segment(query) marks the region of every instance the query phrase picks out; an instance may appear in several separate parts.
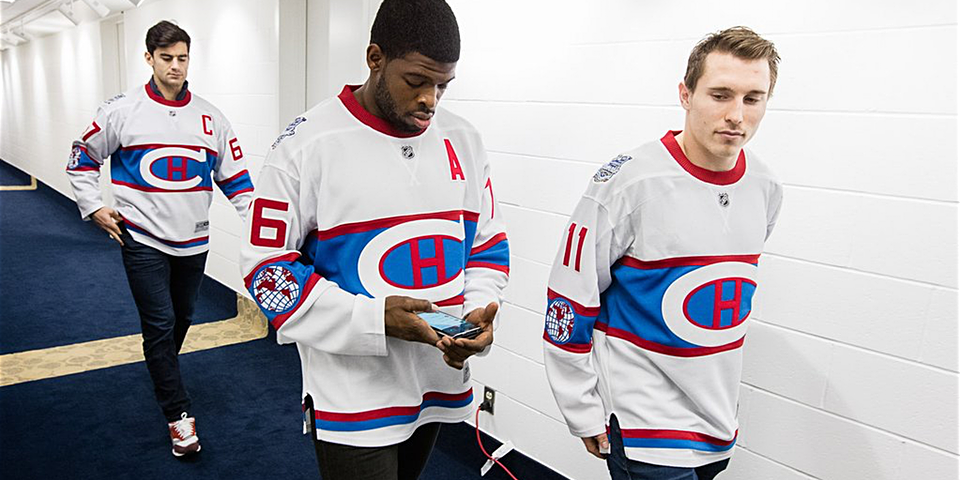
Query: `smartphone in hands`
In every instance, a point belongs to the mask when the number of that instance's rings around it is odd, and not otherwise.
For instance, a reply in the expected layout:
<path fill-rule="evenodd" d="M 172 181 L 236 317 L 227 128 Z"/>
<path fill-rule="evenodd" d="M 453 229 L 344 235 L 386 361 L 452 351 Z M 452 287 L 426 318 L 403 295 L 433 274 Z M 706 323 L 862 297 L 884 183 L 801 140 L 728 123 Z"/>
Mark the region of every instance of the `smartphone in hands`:
<path fill-rule="evenodd" d="M 459 318 L 440 311 L 433 312 L 421 312 L 417 314 L 422 318 L 441 336 L 448 336 L 455 339 L 460 338 L 473 339 L 482 332 L 482 328 Z"/>

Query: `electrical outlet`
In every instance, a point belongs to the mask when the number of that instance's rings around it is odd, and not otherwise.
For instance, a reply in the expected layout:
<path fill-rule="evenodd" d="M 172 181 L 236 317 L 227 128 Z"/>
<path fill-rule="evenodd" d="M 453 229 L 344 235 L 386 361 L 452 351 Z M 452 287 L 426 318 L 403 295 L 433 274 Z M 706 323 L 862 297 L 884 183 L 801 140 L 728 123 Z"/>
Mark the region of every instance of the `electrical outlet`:
<path fill-rule="evenodd" d="M 483 411 L 489 412 L 490 414 L 494 414 L 494 410 L 495 398 L 496 394 L 494 389 L 485 386 L 483 400 L 480 406 L 480 410 Z"/>

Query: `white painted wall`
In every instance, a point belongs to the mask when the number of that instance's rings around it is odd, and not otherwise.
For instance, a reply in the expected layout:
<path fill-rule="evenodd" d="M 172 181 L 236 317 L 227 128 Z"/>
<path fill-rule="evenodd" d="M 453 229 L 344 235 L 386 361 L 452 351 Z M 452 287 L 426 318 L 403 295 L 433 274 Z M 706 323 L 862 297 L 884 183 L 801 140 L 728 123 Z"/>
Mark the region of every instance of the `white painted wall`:
<path fill-rule="evenodd" d="M 146 30 L 160 20 L 174 20 L 191 35 L 191 62 L 188 78 L 192 92 L 215 104 L 232 123 L 252 176 L 256 179 L 267 149 L 279 133 L 278 104 L 278 0 L 209 0 L 199 7 L 197 2 L 186 0 L 155 0 L 123 13 L 120 18 L 88 23 L 2 52 L 2 135 L 0 139 L 0 157 L 68 196 L 73 197 L 64 169 L 72 142 L 91 122 L 100 103 L 118 92 L 120 79 L 126 78 L 127 88 L 146 83 L 152 72 L 144 59 Z M 207 264 L 207 274 L 239 291 L 244 291 L 238 266 L 240 219 L 232 206 L 217 189 L 211 212 L 211 248 Z M 122 21 L 122 41 L 107 34 L 116 35 L 116 20 Z M 104 167 L 102 183 L 107 188 L 109 171 Z M 113 88 L 106 92 L 104 84 Z"/>
<path fill-rule="evenodd" d="M 690 49 L 705 33 L 743 23 L 775 42 L 783 59 L 776 91 L 752 148 L 777 170 L 786 186 L 784 211 L 761 263 L 760 295 L 747 341 L 741 401 L 741 436 L 732 465 L 720 479 L 957 479 L 957 148 L 956 3 L 946 0 L 919 3 L 879 1 L 777 3 L 743 0 L 734 3 L 692 2 L 450 0 L 460 24 L 463 46 L 458 71 L 442 105 L 468 118 L 483 133 L 494 168 L 494 181 L 507 219 L 512 250 L 511 283 L 494 353 L 473 363 L 475 381 L 498 389 L 497 414 L 480 420 L 482 428 L 574 479 L 606 478 L 604 465 L 585 454 L 581 442 L 569 435 L 545 382 L 540 339 L 546 278 L 566 220 L 595 169 L 619 153 L 684 125 L 676 93 Z"/>
<path fill-rule="evenodd" d="M 486 384 L 498 389 L 497 414 L 481 418 L 482 428 L 575 480 L 606 478 L 604 465 L 585 454 L 579 441 L 569 435 L 546 384 L 540 342 L 546 278 L 564 223 L 594 170 L 618 153 L 684 125 L 676 94 L 689 50 L 704 33 L 739 24 L 749 25 L 775 42 L 783 58 L 778 86 L 762 128 L 751 146 L 778 171 L 786 186 L 784 212 L 761 264 L 761 287 L 747 344 L 741 402 L 741 439 L 726 479 L 955 479 L 958 466 L 956 4 L 949 0 L 917 2 L 815 0 L 774 5 L 756 0 L 731 3 L 693 2 L 450 0 L 461 25 L 463 52 L 456 77 L 442 104 L 472 121 L 485 136 L 512 244 L 512 279 L 495 348 L 488 357 L 471 362 L 478 391 Z M 279 0 L 306 11 L 306 67 L 295 70 L 307 80 L 294 102 L 280 102 L 278 51 L 296 44 L 297 38 L 278 39 L 278 0 L 207 1 L 156 0 L 124 14 L 125 72 L 128 85 L 145 82 L 150 74 L 142 59 L 144 31 L 160 18 L 174 18 L 193 35 L 191 88 L 221 108 L 234 125 L 255 179 L 269 144 L 289 118 L 277 118 L 305 98 L 307 107 L 366 77 L 362 59 L 377 0 Z M 63 169 L 72 139 L 87 126 L 99 102 L 115 92 L 102 91 L 112 60 L 101 61 L 101 30 L 95 23 L 3 51 L 0 156 L 68 195 Z M 219 194 L 214 206 L 208 274 L 240 290 L 236 264 L 240 226 L 231 206 Z"/>

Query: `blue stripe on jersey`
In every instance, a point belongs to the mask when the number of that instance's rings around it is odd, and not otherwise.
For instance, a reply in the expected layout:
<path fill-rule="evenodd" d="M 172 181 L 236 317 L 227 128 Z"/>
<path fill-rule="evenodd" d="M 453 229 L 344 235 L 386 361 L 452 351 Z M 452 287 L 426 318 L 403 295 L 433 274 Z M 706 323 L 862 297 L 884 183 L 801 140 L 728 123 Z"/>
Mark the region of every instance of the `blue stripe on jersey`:
<path fill-rule="evenodd" d="M 489 263 L 504 266 L 509 266 L 509 242 L 505 237 L 491 246 L 483 245 L 484 250 L 469 254 L 468 263 L 475 262 Z"/>
<path fill-rule="evenodd" d="M 451 279 L 464 269 L 467 256 L 464 250 L 464 243 L 451 237 L 440 235 L 428 235 L 423 237 L 404 239 L 398 239 L 398 243 L 381 253 L 381 275 L 385 281 L 400 288 L 426 288 L 444 283 L 444 279 Z M 341 234 L 320 240 L 315 231 L 304 243 L 301 249 L 305 262 L 311 263 L 319 274 L 351 293 L 373 296 L 363 285 L 359 277 L 358 264 L 362 252 L 373 239 L 390 228 L 388 227 Z M 466 235 L 476 229 L 476 222 L 466 221 L 462 224 Z M 434 261 L 439 249 L 443 249 L 442 262 Z M 419 266 L 413 265 L 414 258 L 424 260 L 424 265 Z"/>
<path fill-rule="evenodd" d="M 622 438 L 624 447 L 633 448 L 659 448 L 682 449 L 689 449 L 707 452 L 721 452 L 726 451 L 734 447 L 736 439 L 725 445 L 719 445 L 711 443 L 699 441 L 684 439 L 654 438 L 633 438 L 626 437 Z"/>
<path fill-rule="evenodd" d="M 598 321 L 610 327 L 628 332 L 644 340 L 668 347 L 681 348 L 696 348 L 700 346 L 681 339 L 669 329 L 663 317 L 663 300 L 667 289 L 681 277 L 704 266 L 679 266 L 649 269 L 640 269 L 617 263 L 611 270 L 612 283 L 601 295 L 601 311 Z M 722 329 L 733 325 L 733 309 L 726 305 L 719 309 L 719 319 L 715 320 L 716 285 L 709 283 L 690 291 L 682 308 L 689 322 L 707 329 Z M 738 282 L 732 279 L 724 279 L 720 282 L 721 294 L 718 299 L 722 302 L 729 302 L 735 299 L 736 288 L 740 287 L 739 315 L 741 320 L 749 314 L 756 286 L 747 282 Z"/>
<path fill-rule="evenodd" d="M 100 170 L 101 164 L 92 159 L 87 153 L 86 149 L 81 147 L 74 147 L 74 150 L 70 156 L 76 158 L 76 162 L 69 163 L 67 170 L 71 171 Z"/>
<path fill-rule="evenodd" d="M 170 182 L 187 182 L 199 177 L 200 183 L 186 190 L 212 190 L 212 184 L 211 173 L 217 159 L 213 153 L 207 150 L 203 150 L 205 161 L 201 162 L 195 159 L 178 156 L 171 156 L 161 157 L 153 160 L 146 171 L 155 179 Z M 172 147 L 161 146 L 155 148 L 151 146 L 141 149 L 119 149 L 111 155 L 111 176 L 113 182 L 148 191 L 178 191 L 170 188 L 159 187 L 159 182 L 151 182 L 141 174 L 141 161 L 148 153 Z"/>
<path fill-rule="evenodd" d="M 223 182 L 218 182 L 219 187 L 226 197 L 231 198 L 240 193 L 247 191 L 253 191 L 254 186 L 248 173 L 244 170 L 241 174 L 235 176 Z"/>
<path fill-rule="evenodd" d="M 332 420 L 319 418 L 315 420 L 317 429 L 332 431 L 362 431 L 397 425 L 409 424 L 414 423 L 425 409 L 433 407 L 453 409 L 460 408 L 470 405 L 473 400 L 472 389 L 468 395 L 456 395 L 463 398 L 450 398 L 454 396 L 443 396 L 449 398 L 425 398 L 419 406 L 407 407 L 390 407 L 366 413 L 343 415 L 347 417 L 365 418 L 356 420 Z M 323 413 L 318 412 L 317 417 L 324 416 Z"/>

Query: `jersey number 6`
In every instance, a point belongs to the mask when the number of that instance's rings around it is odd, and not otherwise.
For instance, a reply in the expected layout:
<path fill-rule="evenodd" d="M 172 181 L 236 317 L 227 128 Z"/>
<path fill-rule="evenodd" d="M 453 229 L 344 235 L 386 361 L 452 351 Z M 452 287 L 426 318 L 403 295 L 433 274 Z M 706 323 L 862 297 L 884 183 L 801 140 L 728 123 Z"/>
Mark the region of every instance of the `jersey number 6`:
<path fill-rule="evenodd" d="M 250 244 L 261 247 L 280 248 L 285 246 L 287 227 L 286 222 L 280 219 L 266 218 L 263 216 L 264 210 L 274 210 L 286 212 L 289 207 L 288 203 L 262 198 L 258 198 L 254 201 L 253 208 L 253 216 L 251 222 L 251 229 Z M 274 233 L 274 237 L 263 237 L 261 234 L 263 228 L 273 229 Z"/>

